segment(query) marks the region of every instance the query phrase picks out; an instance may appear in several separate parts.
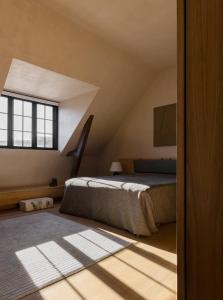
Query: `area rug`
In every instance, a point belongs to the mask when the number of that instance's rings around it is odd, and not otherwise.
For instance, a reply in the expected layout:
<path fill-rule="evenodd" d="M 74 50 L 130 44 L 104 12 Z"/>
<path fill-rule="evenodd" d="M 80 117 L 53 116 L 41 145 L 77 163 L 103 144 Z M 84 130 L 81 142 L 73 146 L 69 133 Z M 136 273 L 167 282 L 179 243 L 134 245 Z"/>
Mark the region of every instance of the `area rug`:
<path fill-rule="evenodd" d="M 0 299 L 19 299 L 44 287 L 79 271 L 128 246 L 131 242 L 125 240 L 99 230 L 81 224 L 50 213 L 43 212 L 0 221 L 0 231 L 1 235 L 0 244 Z"/>

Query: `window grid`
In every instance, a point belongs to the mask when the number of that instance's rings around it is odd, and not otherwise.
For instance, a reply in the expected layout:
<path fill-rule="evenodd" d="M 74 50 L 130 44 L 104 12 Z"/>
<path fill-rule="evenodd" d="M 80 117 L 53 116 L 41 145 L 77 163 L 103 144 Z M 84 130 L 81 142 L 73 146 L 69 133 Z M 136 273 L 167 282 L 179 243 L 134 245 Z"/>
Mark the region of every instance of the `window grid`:
<path fill-rule="evenodd" d="M 50 105 L 22 99 L 8 96 L 1 96 L 0 101 L 0 148 L 18 148 L 31 149 L 58 150 L 58 107 Z M 44 126 L 42 135 L 43 139 L 42 143 L 38 144 L 38 136 L 37 125 L 38 119 L 44 120 L 43 121 Z M 1 114 L 7 115 L 7 129 L 1 129 Z M 3 98 L 7 99 L 7 112 L 2 112 L 2 100 Z M 37 108 L 40 104 L 43 109 L 45 114 L 40 118 L 38 115 Z M 22 104 L 22 110 L 15 110 L 16 103 Z M 46 128 L 47 121 L 49 129 Z M 16 142 L 16 136 L 18 137 Z"/>
<path fill-rule="evenodd" d="M 13 146 L 18 147 L 28 148 L 32 147 L 32 105 L 30 102 L 23 100 L 23 101 L 16 98 L 14 98 L 13 101 Z M 21 126 L 22 124 L 22 126 L 21 130 L 16 129 L 14 125 L 14 124 L 16 117 L 20 117 L 22 121 Z M 15 104 L 16 102 L 21 104 L 21 108 L 22 108 L 21 114 L 15 112 Z M 30 119 L 30 130 L 25 130 L 24 127 L 24 123 L 26 119 Z M 25 113 L 25 105 L 27 105 L 27 103 L 29 107 L 29 103 L 31 106 L 31 110 L 29 115 L 26 111 Z M 20 141 L 16 143 L 15 138 L 16 135 L 20 133 L 21 135 L 21 139 Z M 25 137 L 27 133 L 27 137 L 30 136 L 27 139 L 27 141 L 25 141 Z"/>
<path fill-rule="evenodd" d="M 0 100 L 0 146 L 7 146 L 8 140 L 8 133 L 7 135 L 8 129 L 8 99 L 5 97 L 1 97 Z"/>
<path fill-rule="evenodd" d="M 52 107 L 40 104 L 37 104 L 37 147 L 41 146 L 42 144 L 44 147 L 45 148 L 51 148 L 53 145 L 53 121 L 54 123 L 53 115 L 53 111 Z M 48 121 L 50 123 L 50 127 L 49 132 L 46 125 Z M 47 108 L 49 111 L 48 110 L 49 119 L 47 116 Z M 39 116 L 39 110 L 41 114 Z M 41 123 L 42 125 L 42 126 L 40 125 Z M 41 127 L 43 128 L 38 128 Z M 42 142 L 41 140 L 42 137 Z M 42 109 L 42 113 L 41 111 Z"/>

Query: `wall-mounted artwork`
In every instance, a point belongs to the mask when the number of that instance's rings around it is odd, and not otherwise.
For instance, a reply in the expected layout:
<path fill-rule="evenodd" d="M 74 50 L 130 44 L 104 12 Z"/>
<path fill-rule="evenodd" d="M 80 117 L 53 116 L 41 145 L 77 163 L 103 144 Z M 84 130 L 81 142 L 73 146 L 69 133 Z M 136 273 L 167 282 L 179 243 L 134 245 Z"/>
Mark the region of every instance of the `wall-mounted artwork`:
<path fill-rule="evenodd" d="M 171 105 L 167 105 L 159 107 L 155 107 L 154 110 L 154 145 L 155 147 L 166 146 L 175 146 L 176 144 L 176 104 L 169 104 Z"/>

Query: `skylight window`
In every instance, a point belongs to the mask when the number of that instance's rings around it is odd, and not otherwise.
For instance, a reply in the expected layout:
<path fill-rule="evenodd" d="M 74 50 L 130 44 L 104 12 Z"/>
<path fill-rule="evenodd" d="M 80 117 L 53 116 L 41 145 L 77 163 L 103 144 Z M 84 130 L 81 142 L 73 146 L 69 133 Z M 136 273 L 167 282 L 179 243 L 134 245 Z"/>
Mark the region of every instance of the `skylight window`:
<path fill-rule="evenodd" d="M 58 149 L 58 110 L 57 106 L 30 101 L 9 96 L 0 96 L 0 147 L 13 148 L 45 149 Z"/>

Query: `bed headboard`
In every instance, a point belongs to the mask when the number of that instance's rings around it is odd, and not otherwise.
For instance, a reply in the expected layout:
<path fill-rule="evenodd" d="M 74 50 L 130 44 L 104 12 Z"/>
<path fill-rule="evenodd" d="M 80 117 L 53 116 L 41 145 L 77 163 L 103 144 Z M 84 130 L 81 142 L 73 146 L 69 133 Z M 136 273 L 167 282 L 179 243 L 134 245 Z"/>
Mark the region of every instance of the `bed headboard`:
<path fill-rule="evenodd" d="M 123 171 L 125 174 L 144 173 L 155 173 L 172 174 L 176 174 L 176 160 L 174 159 L 120 159 L 120 161 L 122 165 Z"/>

